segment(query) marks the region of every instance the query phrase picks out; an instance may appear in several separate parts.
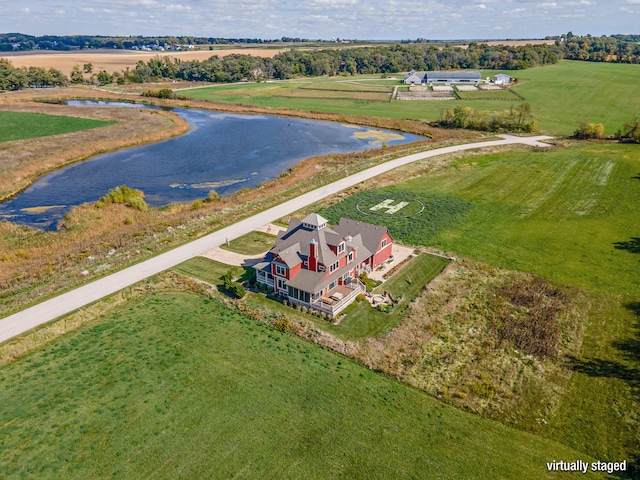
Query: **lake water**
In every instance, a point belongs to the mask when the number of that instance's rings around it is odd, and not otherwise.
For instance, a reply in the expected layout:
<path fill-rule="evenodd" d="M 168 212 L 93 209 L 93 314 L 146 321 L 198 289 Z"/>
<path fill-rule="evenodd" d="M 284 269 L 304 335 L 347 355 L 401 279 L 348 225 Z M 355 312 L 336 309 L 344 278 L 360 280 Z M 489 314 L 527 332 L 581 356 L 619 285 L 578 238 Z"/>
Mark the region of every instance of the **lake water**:
<path fill-rule="evenodd" d="M 123 184 L 143 191 L 148 204 L 158 207 L 175 202 L 187 202 L 206 197 L 211 189 L 222 195 L 229 195 L 243 188 L 252 188 L 285 172 L 303 159 L 318 155 L 350 152 L 381 147 L 383 142 L 390 146 L 424 139 L 417 136 L 329 122 L 260 115 L 239 115 L 188 109 L 173 109 L 190 123 L 192 129 L 184 135 L 157 143 L 128 149 L 98 156 L 83 162 L 60 169 L 40 179 L 16 197 L 0 205 L 0 218 L 42 229 L 55 229 L 58 222 L 71 208 L 86 202 L 95 202 L 110 189 Z M 82 104 L 74 102 L 80 109 Z"/>

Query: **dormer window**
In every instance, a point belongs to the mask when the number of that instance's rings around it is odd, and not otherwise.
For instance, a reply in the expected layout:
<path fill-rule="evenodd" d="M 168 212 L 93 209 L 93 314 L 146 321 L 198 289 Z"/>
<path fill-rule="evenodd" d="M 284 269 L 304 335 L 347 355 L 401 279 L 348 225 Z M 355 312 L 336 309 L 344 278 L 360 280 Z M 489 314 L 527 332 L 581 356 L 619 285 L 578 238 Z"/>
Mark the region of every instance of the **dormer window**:
<path fill-rule="evenodd" d="M 337 253 L 339 254 L 344 252 L 345 248 L 345 242 L 340 242 L 340 243 L 337 248 Z"/>
<path fill-rule="evenodd" d="M 348 263 L 351 263 L 353 261 L 354 257 L 354 252 L 350 252 L 348 255 Z"/>

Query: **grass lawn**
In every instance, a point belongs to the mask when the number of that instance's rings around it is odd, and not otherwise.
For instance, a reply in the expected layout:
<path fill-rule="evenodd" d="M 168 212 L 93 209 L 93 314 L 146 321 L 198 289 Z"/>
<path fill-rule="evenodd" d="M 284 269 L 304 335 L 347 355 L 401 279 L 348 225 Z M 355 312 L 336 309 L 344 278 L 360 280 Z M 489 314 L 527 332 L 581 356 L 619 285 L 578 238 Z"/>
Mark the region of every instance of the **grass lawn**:
<path fill-rule="evenodd" d="M 546 434 L 600 458 L 637 460 L 640 444 L 640 399 L 638 395 L 640 324 L 640 298 L 639 251 L 640 159 L 636 145 L 588 144 L 555 151 L 497 154 L 463 159 L 437 173 L 417 178 L 394 187 L 397 194 L 410 196 L 420 191 L 456 198 L 461 202 L 471 202 L 474 206 L 453 222 L 444 224 L 425 235 L 425 244 L 501 267 L 533 273 L 563 284 L 575 286 L 585 290 L 591 298 L 592 308 L 587 320 L 582 355 L 575 362 L 571 385 L 558 414 L 549 425 Z M 352 198 L 328 209 L 359 219 L 357 210 L 345 211 L 354 202 Z M 425 211 L 423 221 L 418 217 L 412 217 L 416 226 L 429 221 L 429 212 Z M 414 232 L 397 229 L 395 237 L 400 240 Z M 375 191 L 358 195 L 374 195 Z"/>
<path fill-rule="evenodd" d="M 261 294 L 249 293 L 246 302 L 253 308 L 270 311 L 275 314 L 287 316 L 305 323 L 310 322 L 318 328 L 346 341 L 358 341 L 375 336 L 392 328 L 400 322 L 406 313 L 409 303 L 418 296 L 424 287 L 444 269 L 449 262 L 443 258 L 423 253 L 405 265 L 391 278 L 380 285 L 374 291 L 375 293 L 390 292 L 402 297 L 402 302 L 389 313 L 384 313 L 372 308 L 368 302 L 354 303 L 344 311 L 347 315 L 337 326 L 324 319 L 306 314 L 267 298 Z M 174 268 L 178 272 L 217 285 L 222 285 L 221 276 L 230 271 L 242 280 L 249 278 L 253 273 L 251 268 L 231 267 L 216 261 L 201 257 L 196 257 Z"/>
<path fill-rule="evenodd" d="M 74 117 L 42 114 L 36 113 L 22 112 L 0 111 L 0 142 L 4 142 L 32 138 L 61 134 L 105 126 L 113 124 L 115 122 L 104 121 Z"/>
<path fill-rule="evenodd" d="M 409 303 L 420 294 L 426 284 L 439 275 L 449 262 L 443 258 L 426 254 L 422 254 L 412 260 L 389 279 L 374 289 L 373 293 L 389 292 L 402 297 L 402 302 L 389 313 L 384 313 L 372 308 L 368 302 L 355 303 L 348 307 L 348 313 L 338 326 L 332 329 L 338 337 L 347 340 L 359 341 L 369 337 L 375 337 L 381 333 L 389 330 L 402 321 L 407 313 Z"/>
<path fill-rule="evenodd" d="M 248 255 L 255 255 L 263 253 L 270 249 L 274 244 L 275 236 L 263 232 L 253 231 L 234 240 L 230 241 L 228 247 L 225 243 L 220 248 L 231 251 L 236 253 Z"/>
<path fill-rule="evenodd" d="M 227 273 L 230 272 L 241 281 L 247 281 L 253 274 L 253 269 L 249 267 L 245 268 L 237 266 L 231 266 L 203 257 L 196 257 L 173 268 L 174 271 L 212 284 L 217 285 L 222 283 L 221 277 Z"/>
<path fill-rule="evenodd" d="M 568 136 L 574 132 L 580 120 L 586 118 L 590 121 L 605 124 L 605 134 L 612 134 L 626 122 L 640 113 L 640 84 L 637 80 L 640 66 L 571 61 L 562 61 L 557 64 L 509 73 L 517 76 L 518 84 L 512 88 L 529 103 L 542 131 Z M 330 79 L 324 78 L 297 79 L 288 81 L 203 88 L 181 91 L 181 95 L 204 100 L 250 104 L 264 106 L 371 116 L 425 120 L 438 120 L 442 109 L 458 106 L 468 106 L 480 110 L 503 110 L 512 106 L 509 101 L 484 99 L 445 101 L 402 101 L 382 102 L 363 99 L 335 98 L 337 92 L 327 92 L 328 98 L 297 98 L 296 90 L 314 88 L 330 89 L 329 84 L 336 84 L 335 89 L 344 89 L 345 76 Z M 367 83 L 376 81 L 370 77 L 353 76 L 348 78 L 362 84 L 366 90 Z M 522 100 L 507 92 L 514 97 L 513 105 L 517 105 Z M 375 84 L 388 85 L 387 81 L 379 79 Z M 499 73 L 484 71 L 483 77 Z M 401 75 L 397 75 L 396 85 L 400 86 Z M 474 98 L 478 96 L 461 92 Z M 503 91 L 499 98 L 505 98 Z"/>
<path fill-rule="evenodd" d="M 557 473 L 548 473 L 545 462 L 590 458 L 551 440 L 539 438 L 449 407 L 421 392 L 372 371 L 331 352 L 248 320 L 211 299 L 191 293 L 154 293 L 126 304 L 98 320 L 95 324 L 61 337 L 51 344 L 0 369 L 0 468 L 3 478 L 238 478 L 479 478 L 557 478 Z"/>

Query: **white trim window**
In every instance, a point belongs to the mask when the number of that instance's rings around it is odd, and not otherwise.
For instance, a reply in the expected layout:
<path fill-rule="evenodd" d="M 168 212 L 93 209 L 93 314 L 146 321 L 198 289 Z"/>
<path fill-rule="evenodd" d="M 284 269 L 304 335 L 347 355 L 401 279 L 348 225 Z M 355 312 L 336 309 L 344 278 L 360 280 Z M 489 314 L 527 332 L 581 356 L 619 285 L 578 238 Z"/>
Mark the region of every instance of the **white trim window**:
<path fill-rule="evenodd" d="M 345 242 L 340 242 L 337 248 L 337 253 L 339 254 L 344 252 L 345 248 Z"/>
<path fill-rule="evenodd" d="M 347 260 L 349 264 L 350 263 L 353 262 L 354 258 L 354 253 L 353 251 L 349 253 L 348 256 Z"/>
<path fill-rule="evenodd" d="M 336 271 L 339 267 L 339 261 L 337 261 L 331 265 L 330 268 L 330 273 Z"/>
<path fill-rule="evenodd" d="M 381 245 L 381 249 L 385 248 L 387 245 L 387 240 L 385 237 L 382 241 Z"/>
<path fill-rule="evenodd" d="M 286 273 L 287 269 L 285 266 L 279 264 L 275 264 L 275 273 L 280 276 L 285 277 L 286 277 Z"/>

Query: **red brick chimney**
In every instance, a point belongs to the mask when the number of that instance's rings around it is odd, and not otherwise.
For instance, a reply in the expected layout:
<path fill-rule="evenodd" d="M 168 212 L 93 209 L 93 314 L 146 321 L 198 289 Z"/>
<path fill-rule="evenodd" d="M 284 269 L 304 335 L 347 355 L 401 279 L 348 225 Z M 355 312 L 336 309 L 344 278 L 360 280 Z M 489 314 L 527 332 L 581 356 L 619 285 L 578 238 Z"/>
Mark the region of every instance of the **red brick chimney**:
<path fill-rule="evenodd" d="M 318 245 L 315 239 L 311 239 L 309 246 L 309 251 L 308 266 L 309 270 L 313 271 L 317 271 L 317 253 Z"/>

